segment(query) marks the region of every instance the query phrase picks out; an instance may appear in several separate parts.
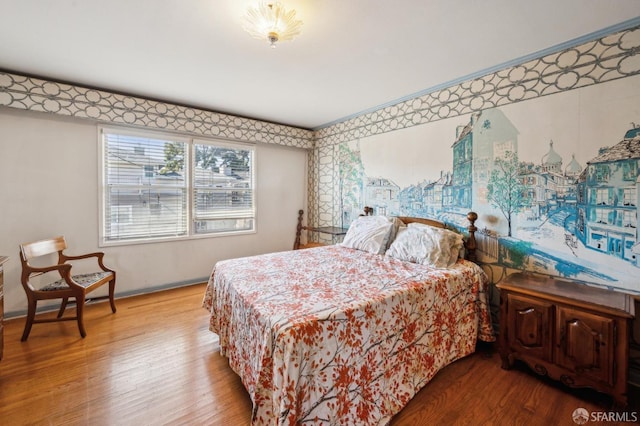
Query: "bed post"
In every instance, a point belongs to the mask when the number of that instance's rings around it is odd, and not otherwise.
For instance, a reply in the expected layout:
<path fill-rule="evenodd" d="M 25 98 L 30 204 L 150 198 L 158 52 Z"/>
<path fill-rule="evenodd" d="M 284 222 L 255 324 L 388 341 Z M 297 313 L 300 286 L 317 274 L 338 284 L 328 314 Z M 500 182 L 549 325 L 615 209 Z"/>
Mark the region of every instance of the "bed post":
<path fill-rule="evenodd" d="M 294 243 L 293 250 L 297 250 L 300 246 L 300 242 L 302 227 L 303 214 L 303 210 L 301 208 L 298 212 L 297 226 L 296 229 L 296 235 Z"/>
<path fill-rule="evenodd" d="M 360 216 L 372 216 L 373 214 L 373 208 L 368 206 L 365 206 L 363 210 L 364 210 L 364 214 L 360 214 Z"/>
<path fill-rule="evenodd" d="M 478 217 L 477 213 L 471 211 L 467 214 L 467 218 L 470 224 L 467 228 L 469 234 L 465 244 L 465 246 L 467 253 L 467 259 L 477 264 L 476 248 L 477 248 L 475 236 L 475 232 L 477 231 L 477 227 L 475 226 L 475 222 Z"/>

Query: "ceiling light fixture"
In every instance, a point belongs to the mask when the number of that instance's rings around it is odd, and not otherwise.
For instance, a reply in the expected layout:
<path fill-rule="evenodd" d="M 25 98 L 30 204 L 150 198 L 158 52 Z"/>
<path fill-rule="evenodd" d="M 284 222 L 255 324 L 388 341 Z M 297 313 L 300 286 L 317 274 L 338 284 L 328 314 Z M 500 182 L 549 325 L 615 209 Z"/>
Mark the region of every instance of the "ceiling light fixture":
<path fill-rule="evenodd" d="M 252 37 L 263 40 L 265 39 L 269 41 L 272 48 L 276 48 L 276 42 L 291 40 L 300 34 L 300 29 L 302 25 L 302 21 L 295 19 L 296 10 L 286 11 L 280 2 L 270 3 L 260 2 L 257 7 L 253 7 L 249 8 L 245 17 L 243 27 Z"/>

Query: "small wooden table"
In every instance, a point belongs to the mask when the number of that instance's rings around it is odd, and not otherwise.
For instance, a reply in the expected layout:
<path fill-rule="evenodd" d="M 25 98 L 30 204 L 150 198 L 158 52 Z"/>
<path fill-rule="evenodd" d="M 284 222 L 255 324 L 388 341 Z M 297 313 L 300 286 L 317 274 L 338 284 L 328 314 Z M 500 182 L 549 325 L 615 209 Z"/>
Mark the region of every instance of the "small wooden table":
<path fill-rule="evenodd" d="M 332 226 L 319 227 L 303 226 L 302 229 L 313 232 L 325 233 L 334 236 L 341 236 L 346 234 L 349 228 L 344 228 Z"/>
<path fill-rule="evenodd" d="M 311 232 L 314 232 L 328 234 L 332 236 L 332 240 L 336 237 L 346 235 L 348 228 L 332 226 L 312 227 L 314 226 L 303 226 L 302 223 L 303 210 L 299 210 L 298 215 L 298 223 L 296 233 L 296 237 L 293 249 L 296 250 L 300 247 L 300 241 L 301 231 L 304 230 Z"/>

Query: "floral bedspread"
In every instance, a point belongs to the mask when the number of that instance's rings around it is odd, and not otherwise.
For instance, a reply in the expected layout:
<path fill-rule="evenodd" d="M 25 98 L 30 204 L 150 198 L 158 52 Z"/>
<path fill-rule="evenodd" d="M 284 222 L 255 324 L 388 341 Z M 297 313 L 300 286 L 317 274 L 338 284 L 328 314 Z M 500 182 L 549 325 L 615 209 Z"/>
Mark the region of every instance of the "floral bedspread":
<path fill-rule="evenodd" d="M 487 341 L 494 341 L 488 304 L 487 277 L 477 265 L 460 259 L 452 269 L 437 269 L 338 246 L 328 246 L 221 261 L 215 265 L 202 304 L 210 311 L 210 330 L 219 335 L 222 356 L 228 356 L 230 367 L 239 375 L 253 402 L 252 425 L 331 424 L 387 424 L 439 370 L 453 361 L 474 352 L 477 338 Z"/>

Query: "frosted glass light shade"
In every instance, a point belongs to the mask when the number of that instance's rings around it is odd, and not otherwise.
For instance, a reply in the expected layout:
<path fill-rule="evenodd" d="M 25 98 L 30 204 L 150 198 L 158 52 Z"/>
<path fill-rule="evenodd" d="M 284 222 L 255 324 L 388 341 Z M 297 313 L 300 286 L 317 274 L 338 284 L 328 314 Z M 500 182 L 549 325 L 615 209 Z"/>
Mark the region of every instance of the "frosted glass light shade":
<path fill-rule="evenodd" d="M 291 40 L 300 34 L 300 30 L 302 25 L 302 21 L 295 19 L 296 10 L 286 11 L 280 2 L 270 3 L 260 2 L 258 6 L 249 8 L 245 16 L 243 28 L 254 38 L 270 41 L 271 47 L 275 48 L 277 42 Z"/>

